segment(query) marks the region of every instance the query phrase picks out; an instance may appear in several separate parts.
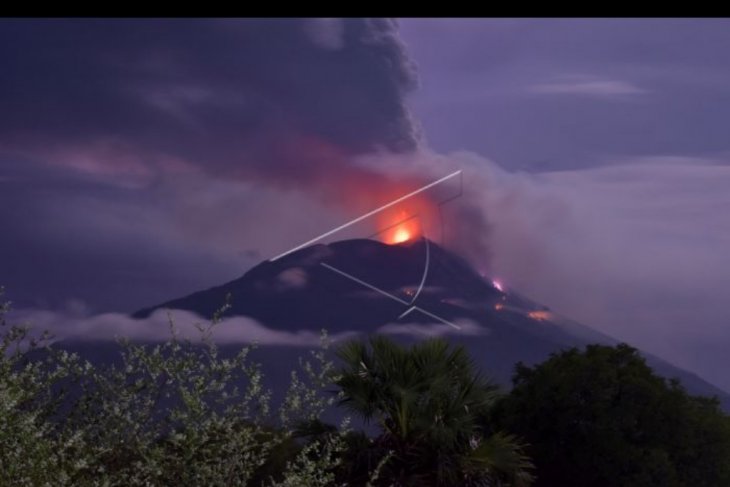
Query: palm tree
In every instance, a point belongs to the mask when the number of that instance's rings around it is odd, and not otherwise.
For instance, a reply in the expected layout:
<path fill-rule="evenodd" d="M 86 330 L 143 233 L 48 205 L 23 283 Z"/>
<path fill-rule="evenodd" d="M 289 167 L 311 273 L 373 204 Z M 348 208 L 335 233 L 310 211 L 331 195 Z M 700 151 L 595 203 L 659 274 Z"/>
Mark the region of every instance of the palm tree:
<path fill-rule="evenodd" d="M 451 486 L 456 485 L 523 486 L 531 484 L 530 463 L 513 437 L 499 433 L 487 437 L 481 426 L 485 417 L 497 398 L 497 387 L 476 371 L 475 365 L 464 348 L 460 346 L 451 347 L 448 342 L 438 339 L 427 340 L 406 348 L 383 336 L 373 336 L 368 343 L 357 341 L 348 342 L 339 348 L 338 355 L 344 364 L 335 383 L 340 387 L 343 397 L 341 404 L 366 421 L 376 424 L 381 434 L 370 443 L 370 448 L 384 455 L 386 451 L 392 452 L 381 477 L 394 485 Z"/>

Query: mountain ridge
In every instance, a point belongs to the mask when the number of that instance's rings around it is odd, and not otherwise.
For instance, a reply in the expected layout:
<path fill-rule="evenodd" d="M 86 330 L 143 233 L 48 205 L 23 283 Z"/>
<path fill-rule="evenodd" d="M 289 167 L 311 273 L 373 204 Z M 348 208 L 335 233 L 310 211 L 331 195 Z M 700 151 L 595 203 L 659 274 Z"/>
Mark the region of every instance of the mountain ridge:
<path fill-rule="evenodd" d="M 406 342 L 423 336 L 446 335 L 452 341 L 464 344 L 481 367 L 503 385 L 508 385 L 515 364 L 520 361 L 529 365 L 543 361 L 552 353 L 571 347 L 582 347 L 590 343 L 617 344 L 620 340 L 553 313 L 550 309 L 479 274 L 462 258 L 426 238 L 390 245 L 367 239 L 354 239 L 310 246 L 275 260 L 264 261 L 232 281 L 137 311 L 132 317 L 143 319 L 159 308 L 187 310 L 205 317 L 212 316 L 226 301 L 226 295 L 231 294 L 230 307 L 223 317 L 246 316 L 274 329 L 290 331 L 327 329 L 328 332 L 389 333 Z M 698 376 L 656 356 L 641 351 L 646 360 L 661 376 L 679 378 L 691 394 L 717 395 L 726 410 L 730 410 L 730 394 Z"/>

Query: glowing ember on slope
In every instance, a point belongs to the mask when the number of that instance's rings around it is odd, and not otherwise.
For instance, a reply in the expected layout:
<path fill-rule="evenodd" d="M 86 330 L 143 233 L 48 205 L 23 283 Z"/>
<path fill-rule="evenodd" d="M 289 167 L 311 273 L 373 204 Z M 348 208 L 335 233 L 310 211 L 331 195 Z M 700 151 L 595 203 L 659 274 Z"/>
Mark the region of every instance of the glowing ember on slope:
<path fill-rule="evenodd" d="M 503 292 L 504 292 L 504 288 L 503 284 L 499 281 L 495 279 L 496 280 L 492 280 L 492 283 L 493 285 L 498 291 Z"/>
<path fill-rule="evenodd" d="M 503 309 L 504 308 L 504 304 L 502 303 L 496 303 L 494 307 L 494 309 L 498 311 Z"/>
<path fill-rule="evenodd" d="M 534 310 L 536 311 L 531 311 L 528 313 L 528 317 L 538 321 L 545 321 L 550 319 L 551 317 L 551 313 L 547 311 L 541 310 Z"/>

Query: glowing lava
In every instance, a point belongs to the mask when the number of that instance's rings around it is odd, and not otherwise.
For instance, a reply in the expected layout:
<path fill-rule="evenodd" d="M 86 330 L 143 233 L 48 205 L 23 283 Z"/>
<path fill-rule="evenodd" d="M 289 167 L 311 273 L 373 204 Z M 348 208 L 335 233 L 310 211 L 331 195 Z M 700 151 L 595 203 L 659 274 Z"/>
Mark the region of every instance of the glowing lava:
<path fill-rule="evenodd" d="M 380 211 L 373 220 L 378 239 L 387 244 L 396 245 L 418 240 L 424 236 L 433 234 L 437 222 L 433 218 L 439 218 L 440 212 L 425 194 L 419 194 L 398 203 L 397 206 Z M 405 186 L 400 189 L 407 194 L 409 188 Z M 441 229 L 441 224 L 437 227 Z"/>
<path fill-rule="evenodd" d="M 393 234 L 391 242 L 394 244 L 402 243 L 410 239 L 411 235 L 407 228 L 397 228 Z"/>
<path fill-rule="evenodd" d="M 399 244 L 419 238 L 423 233 L 420 218 L 413 216 L 409 216 L 406 212 L 401 212 L 392 216 L 392 226 L 382 233 L 384 242 L 393 245 Z"/>
<path fill-rule="evenodd" d="M 551 319 L 551 313 L 547 311 L 541 310 L 536 310 L 528 312 L 528 317 L 529 317 L 537 321 L 546 321 L 550 319 Z"/>

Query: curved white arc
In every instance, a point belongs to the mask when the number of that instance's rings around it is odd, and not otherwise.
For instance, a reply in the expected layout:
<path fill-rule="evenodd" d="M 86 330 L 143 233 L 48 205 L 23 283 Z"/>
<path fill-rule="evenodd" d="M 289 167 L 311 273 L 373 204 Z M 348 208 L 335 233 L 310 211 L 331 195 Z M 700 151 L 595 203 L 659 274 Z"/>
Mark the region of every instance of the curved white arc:
<path fill-rule="evenodd" d="M 424 272 L 419 286 L 412 300 L 411 299 L 411 304 L 413 304 L 419 295 L 422 290 L 426 280 L 430 264 L 430 249 L 428 240 L 424 233 L 423 239 L 425 243 L 426 251 L 426 259 Z"/>

